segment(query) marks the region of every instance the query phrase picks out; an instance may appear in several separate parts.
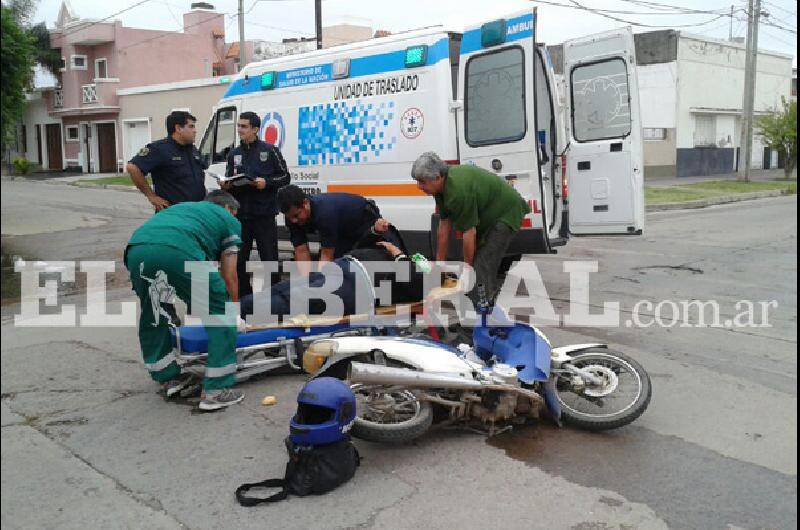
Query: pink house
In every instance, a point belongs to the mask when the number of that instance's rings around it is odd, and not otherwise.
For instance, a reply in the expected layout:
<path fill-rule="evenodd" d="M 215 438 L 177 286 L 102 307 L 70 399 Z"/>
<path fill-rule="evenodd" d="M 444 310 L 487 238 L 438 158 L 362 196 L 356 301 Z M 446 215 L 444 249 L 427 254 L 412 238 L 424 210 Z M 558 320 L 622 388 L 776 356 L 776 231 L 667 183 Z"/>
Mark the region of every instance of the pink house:
<path fill-rule="evenodd" d="M 231 61 L 226 61 L 224 14 L 216 13 L 212 5 L 203 2 L 193 3 L 191 10 L 183 15 L 183 32 L 159 31 L 129 28 L 114 20 L 105 22 L 79 19 L 64 0 L 54 28 L 51 32 L 51 47 L 61 50 L 62 64 L 58 76 L 58 88 L 45 93 L 44 99 L 49 117 L 61 122 L 45 124 L 41 129 L 41 140 L 47 152 L 47 167 L 52 170 L 64 169 L 64 166 L 78 168 L 85 172 L 118 172 L 123 166 L 120 132 L 118 89 L 209 77 L 233 73 Z M 175 101 L 175 108 L 181 108 L 180 101 Z"/>

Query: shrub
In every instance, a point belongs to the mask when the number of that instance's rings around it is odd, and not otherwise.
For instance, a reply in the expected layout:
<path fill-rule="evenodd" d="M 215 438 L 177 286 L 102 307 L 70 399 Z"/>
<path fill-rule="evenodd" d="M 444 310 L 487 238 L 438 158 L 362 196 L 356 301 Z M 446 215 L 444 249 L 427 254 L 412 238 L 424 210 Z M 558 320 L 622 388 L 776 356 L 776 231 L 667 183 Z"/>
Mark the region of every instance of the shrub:
<path fill-rule="evenodd" d="M 26 175 L 32 172 L 33 167 L 33 163 L 28 160 L 24 158 L 18 158 L 13 161 L 13 165 L 16 173 L 22 175 Z"/>

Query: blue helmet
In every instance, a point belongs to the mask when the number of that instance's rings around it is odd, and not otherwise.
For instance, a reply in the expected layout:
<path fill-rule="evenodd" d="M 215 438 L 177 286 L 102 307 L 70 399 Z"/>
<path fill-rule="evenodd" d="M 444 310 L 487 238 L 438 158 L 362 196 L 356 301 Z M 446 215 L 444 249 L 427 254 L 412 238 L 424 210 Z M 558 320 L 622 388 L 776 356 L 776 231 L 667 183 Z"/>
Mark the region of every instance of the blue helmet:
<path fill-rule="evenodd" d="M 290 440 L 297 445 L 320 445 L 334 443 L 347 437 L 347 432 L 355 419 L 356 411 L 355 396 L 347 383 L 332 377 L 321 377 L 308 382 L 301 390 L 298 396 L 298 407 L 296 415 L 290 420 Z"/>

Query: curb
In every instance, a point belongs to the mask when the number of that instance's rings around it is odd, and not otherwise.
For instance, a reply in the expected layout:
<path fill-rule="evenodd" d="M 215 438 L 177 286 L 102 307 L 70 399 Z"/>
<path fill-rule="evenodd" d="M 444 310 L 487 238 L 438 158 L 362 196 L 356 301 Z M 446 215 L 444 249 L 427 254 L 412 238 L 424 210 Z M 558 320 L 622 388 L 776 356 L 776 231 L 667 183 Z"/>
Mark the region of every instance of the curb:
<path fill-rule="evenodd" d="M 132 192 L 140 192 L 135 186 L 129 186 L 113 184 L 96 184 L 73 182 L 69 183 L 63 183 L 66 185 L 82 188 L 102 189 L 106 189 L 119 191 Z"/>
<path fill-rule="evenodd" d="M 668 203 L 646 206 L 646 212 L 654 212 L 687 209 L 697 209 L 717 205 L 757 199 L 775 197 L 789 195 L 788 190 L 768 190 L 766 191 L 744 193 L 707 199 L 673 203 Z M 105 189 L 128 192 L 139 192 L 135 186 L 130 186 L 111 184 L 94 184 L 83 182 L 78 182 L 48 181 L 40 181 L 52 185 L 65 185 L 83 188 L 101 189 Z M 3 180 L 24 181 L 30 181 L 26 177 L 14 176 L 3 176 Z"/>
<path fill-rule="evenodd" d="M 93 184 L 86 182 L 71 181 L 67 182 L 60 180 L 33 180 L 33 182 L 37 182 L 49 185 L 53 185 L 70 186 L 82 188 L 101 189 L 105 189 L 130 192 L 138 192 L 138 189 L 134 186 L 130 186 L 114 184 Z M 12 181 L 20 181 L 31 182 L 32 179 L 20 176 L 3 176 L 1 180 Z"/>
<path fill-rule="evenodd" d="M 646 207 L 647 212 L 667 211 L 671 210 L 690 209 L 697 209 L 717 205 L 757 199 L 790 195 L 787 190 L 767 190 L 769 191 L 751 192 L 700 200 L 652 205 Z"/>

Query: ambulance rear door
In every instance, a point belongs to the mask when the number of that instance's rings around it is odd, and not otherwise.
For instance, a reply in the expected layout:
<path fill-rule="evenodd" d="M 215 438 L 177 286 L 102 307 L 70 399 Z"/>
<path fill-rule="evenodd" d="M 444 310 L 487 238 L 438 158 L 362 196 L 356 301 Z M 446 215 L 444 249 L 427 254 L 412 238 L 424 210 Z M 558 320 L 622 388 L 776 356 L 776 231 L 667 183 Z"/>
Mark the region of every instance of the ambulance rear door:
<path fill-rule="evenodd" d="M 570 110 L 569 136 L 570 144 L 567 155 L 567 172 L 569 195 L 569 230 L 574 235 L 641 234 L 644 226 L 643 151 L 637 75 L 633 34 L 629 27 L 564 42 L 564 62 Z"/>
<path fill-rule="evenodd" d="M 523 222 L 522 230 L 513 253 L 548 252 L 546 212 L 542 200 L 542 183 L 540 175 L 536 118 L 535 63 L 537 59 L 535 43 L 536 9 L 529 9 L 478 25 L 466 28 L 461 41 L 458 81 L 457 122 L 459 154 L 460 164 L 473 164 L 496 173 L 509 182 L 529 203 L 532 211 Z"/>

